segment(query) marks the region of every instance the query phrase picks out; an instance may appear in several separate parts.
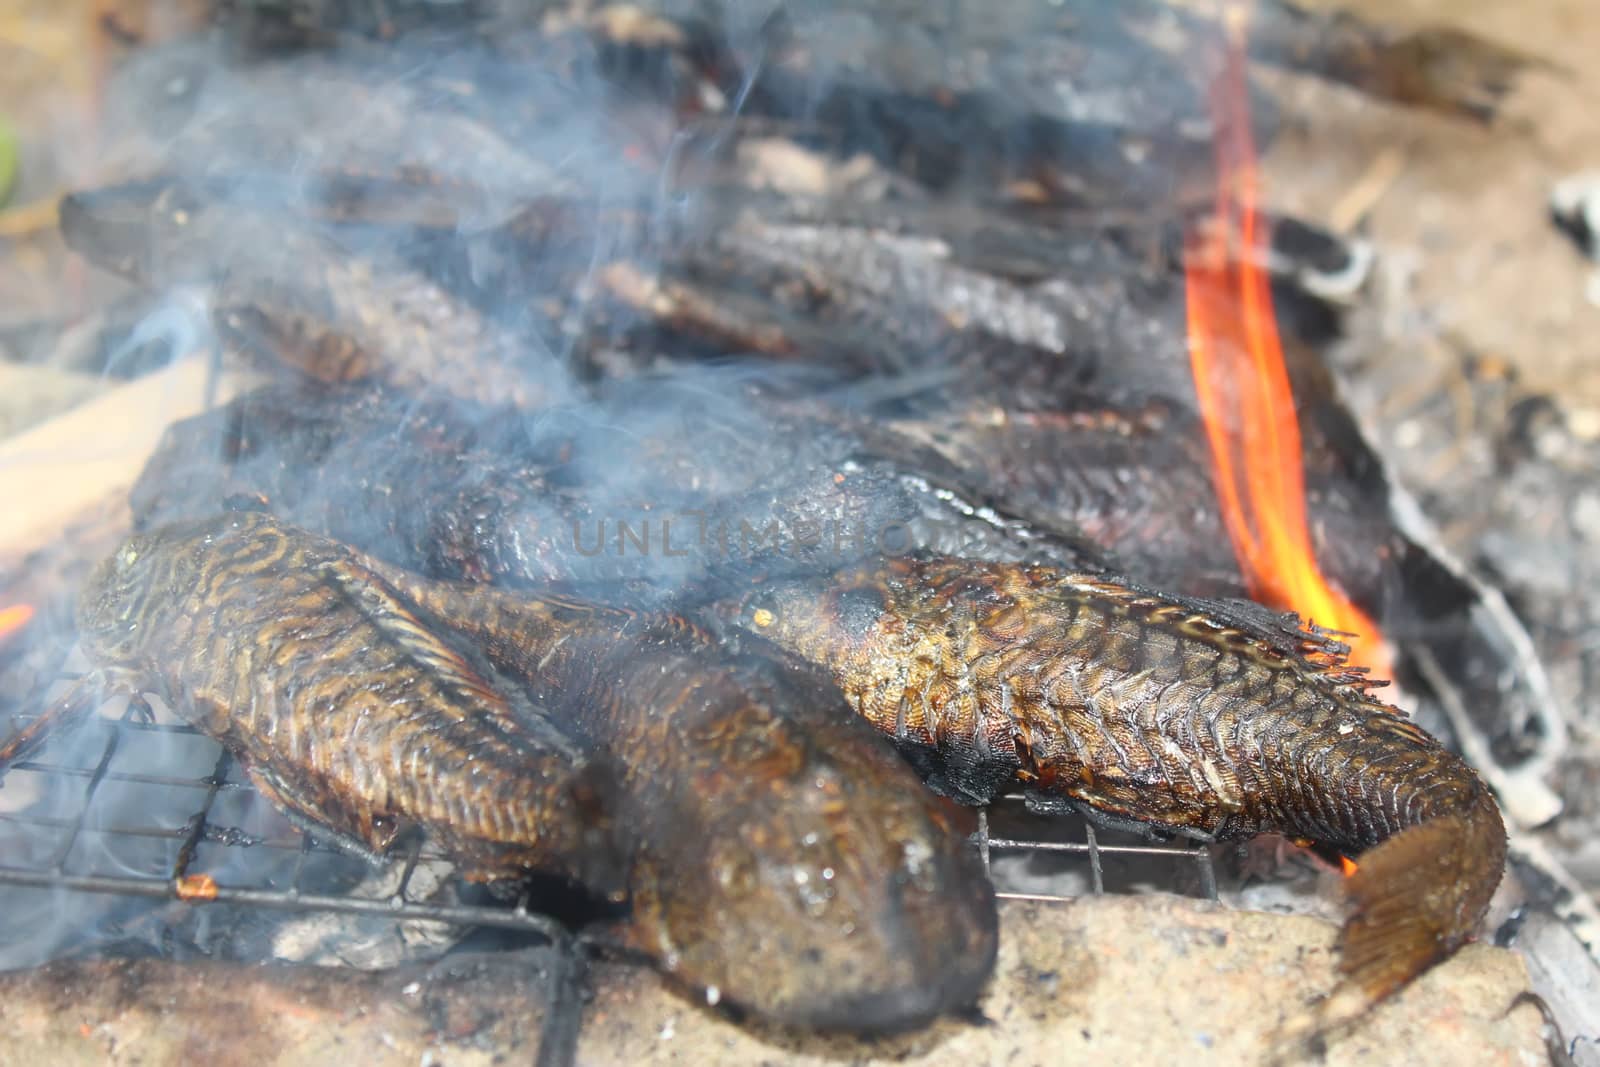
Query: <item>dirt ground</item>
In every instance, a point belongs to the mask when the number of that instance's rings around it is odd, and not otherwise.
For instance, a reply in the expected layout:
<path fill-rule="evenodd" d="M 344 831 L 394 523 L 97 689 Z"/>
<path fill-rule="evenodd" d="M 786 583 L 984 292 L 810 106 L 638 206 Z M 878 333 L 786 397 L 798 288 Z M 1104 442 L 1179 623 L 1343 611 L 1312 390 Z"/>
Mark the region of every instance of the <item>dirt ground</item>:
<path fill-rule="evenodd" d="M 951 1019 L 908 1035 L 868 1041 L 737 1026 L 668 989 L 651 971 L 605 964 L 590 971 L 596 995 L 586 1004 L 577 1060 L 600 1067 L 645 1063 L 829 1065 L 991 1063 L 1026 1065 L 1097 1062 L 1236 1064 L 1312 1062 L 1284 1038 L 1305 1003 L 1332 983 L 1333 926 L 1315 919 L 1220 910 L 1213 905 L 1155 895 L 1132 898 L 1087 898 L 1065 906 L 1007 902 L 1002 911 L 1002 953 L 996 976 L 981 1005 L 986 1023 Z M 352 1056 L 373 1064 L 486 1064 L 531 1061 L 545 1007 L 531 962 L 505 954 L 441 968 L 363 974 L 346 969 L 178 965 L 157 961 L 71 964 L 0 978 L 0 1022 L 9 1038 L 0 1049 L 0 1064 L 316 1063 Z M 1515 953 L 1474 945 L 1340 1037 L 1315 1061 L 1330 1067 L 1409 1063 L 1534 1067 L 1546 1061 L 1537 1014 L 1530 1006 L 1507 1010 L 1528 977 Z M 1282 1060 L 1262 1055 L 1281 1040 Z M 1160 992 L 1151 997 L 1151 975 L 1159 975 Z M 201 1000 L 208 1011 L 184 1010 Z"/>
<path fill-rule="evenodd" d="M 1600 307 L 1585 294 L 1595 270 L 1549 222 L 1547 199 L 1555 181 L 1600 166 L 1600 6 L 1586 0 L 1352 0 L 1344 5 L 1379 20 L 1451 25 L 1466 28 L 1552 65 L 1520 78 L 1496 124 L 1486 128 L 1374 105 L 1351 94 L 1306 82 L 1285 86 L 1291 123 L 1270 153 L 1271 197 L 1277 205 L 1306 217 L 1357 229 L 1374 240 L 1383 258 L 1378 305 L 1388 338 L 1428 359 L 1437 345 L 1459 354 L 1491 358 L 1517 370 L 1529 391 L 1559 393 L 1583 422 L 1600 423 Z"/>

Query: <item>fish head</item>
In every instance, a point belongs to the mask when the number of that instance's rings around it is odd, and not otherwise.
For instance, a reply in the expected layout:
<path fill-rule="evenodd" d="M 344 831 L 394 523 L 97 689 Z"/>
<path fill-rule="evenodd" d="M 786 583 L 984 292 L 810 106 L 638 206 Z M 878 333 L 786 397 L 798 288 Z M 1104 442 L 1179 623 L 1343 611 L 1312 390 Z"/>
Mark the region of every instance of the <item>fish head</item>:
<path fill-rule="evenodd" d="M 805 715 L 761 715 L 762 728 L 750 729 L 717 760 L 673 792 L 677 825 L 697 827 L 697 841 L 687 855 L 648 855 L 664 950 L 656 953 L 680 980 L 769 1019 L 800 1026 L 874 1034 L 905 1030 L 974 1004 L 993 968 L 998 938 L 994 891 L 969 836 L 975 824 L 971 814 L 932 794 L 887 742 L 854 716 L 834 689 L 807 685 L 802 692 L 773 688 L 781 704 L 804 698 L 816 702 Z"/>
<path fill-rule="evenodd" d="M 904 630 L 893 590 L 884 587 L 869 575 L 846 572 L 836 578 L 830 588 L 819 592 L 812 581 L 800 580 L 765 582 L 742 597 L 723 602 L 716 608 L 721 623 L 755 635 L 807 661 L 827 666 L 837 674 L 846 675 L 867 668 L 873 659 L 904 644 Z"/>
<path fill-rule="evenodd" d="M 152 611 L 162 560 L 166 553 L 157 534 L 135 534 L 94 569 L 80 594 L 78 609 L 78 625 L 80 638 L 89 657 L 102 667 L 132 666 L 141 661 L 151 628 L 160 624 Z"/>
<path fill-rule="evenodd" d="M 199 223 L 206 211 L 199 191 L 187 182 L 165 177 L 69 194 L 62 199 L 58 209 L 61 232 L 68 246 L 97 266 L 133 281 L 154 284 L 183 280 L 174 276 L 192 256 L 194 236 L 203 231 Z"/>
<path fill-rule="evenodd" d="M 252 543 L 274 520 L 260 512 L 238 512 L 212 518 L 170 524 L 135 533 L 94 569 L 80 591 L 77 612 L 79 636 L 85 653 L 101 670 L 146 673 L 163 658 L 182 646 L 194 616 L 206 607 L 202 602 L 206 575 L 229 552 Z M 279 547 L 276 541 L 262 541 L 257 561 Z"/>

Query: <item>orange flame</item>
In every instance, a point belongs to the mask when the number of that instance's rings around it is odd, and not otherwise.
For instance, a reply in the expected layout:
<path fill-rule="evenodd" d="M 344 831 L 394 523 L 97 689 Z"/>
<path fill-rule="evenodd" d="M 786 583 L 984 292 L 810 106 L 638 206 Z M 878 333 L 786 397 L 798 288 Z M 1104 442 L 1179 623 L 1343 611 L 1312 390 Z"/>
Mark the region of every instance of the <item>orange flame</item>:
<path fill-rule="evenodd" d="M 1353 860 L 1348 857 L 1340 855 L 1340 860 L 1341 872 L 1345 877 L 1349 877 L 1355 874 L 1358 870 L 1358 864 Z"/>
<path fill-rule="evenodd" d="M 178 878 L 174 884 L 175 893 L 179 900 L 196 903 L 216 901 L 219 892 L 218 886 L 211 874 L 190 874 Z"/>
<path fill-rule="evenodd" d="M 1244 250 L 1258 248 L 1266 233 L 1258 212 L 1260 181 L 1249 117 L 1242 20 L 1231 19 L 1223 73 L 1213 88 L 1218 176 L 1215 225 L 1207 236 L 1191 235 L 1185 250 L 1188 341 L 1199 404 L 1209 441 L 1217 492 L 1234 551 L 1253 597 L 1347 636 L 1350 664 L 1387 676 L 1390 658 L 1376 624 L 1324 578 L 1313 553 L 1306 517 L 1302 444 L 1267 277 L 1257 265 L 1227 254 L 1227 234 L 1236 234 Z"/>
<path fill-rule="evenodd" d="M 0 608 L 0 643 L 4 642 L 13 634 L 19 631 L 31 621 L 35 613 L 35 609 L 30 605 L 24 603 Z"/>

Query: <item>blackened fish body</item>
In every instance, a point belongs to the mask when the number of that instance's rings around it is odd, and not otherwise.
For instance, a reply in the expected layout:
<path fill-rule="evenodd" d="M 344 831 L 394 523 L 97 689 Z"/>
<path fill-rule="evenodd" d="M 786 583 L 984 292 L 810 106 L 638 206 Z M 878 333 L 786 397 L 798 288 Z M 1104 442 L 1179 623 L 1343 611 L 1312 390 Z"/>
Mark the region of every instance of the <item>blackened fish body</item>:
<path fill-rule="evenodd" d="M 1247 591 L 1217 502 L 1211 461 L 1202 425 L 1179 404 L 1156 397 L 1098 396 L 1088 390 L 1055 411 L 1027 411 L 1014 406 L 980 405 L 900 425 L 907 433 L 930 442 L 946 460 L 970 472 L 1011 507 L 1026 506 L 1082 534 L 1116 557 L 1118 565 L 1160 589 L 1204 596 L 1245 596 Z M 1311 526 L 1317 558 L 1347 591 L 1375 615 L 1385 609 L 1385 585 L 1404 549 L 1381 505 L 1386 495 L 1341 466 L 1347 454 L 1361 455 L 1354 443 L 1325 446 L 1326 435 L 1308 418 L 1306 468 Z"/>
<path fill-rule="evenodd" d="M 631 941 L 681 981 L 762 1015 L 789 1023 L 864 1031 L 898 1030 L 973 1003 L 994 966 L 998 935 L 993 890 L 967 835 L 973 827 L 959 808 L 929 793 L 888 744 L 850 712 L 826 674 L 795 662 L 757 637 L 718 642 L 680 617 L 632 614 L 581 601 L 423 582 L 397 573 L 390 577 L 428 609 L 477 639 L 498 667 L 525 680 L 534 694 L 570 715 L 623 775 L 616 813 L 636 843 Z"/>
<path fill-rule="evenodd" d="M 419 274 L 359 255 L 323 232 L 289 217 L 206 198 L 194 185 L 175 179 L 137 183 L 67 196 L 60 207 L 62 233 L 69 246 L 98 265 L 157 291 L 188 283 L 208 286 L 214 325 L 243 348 L 271 357 L 321 382 L 383 381 L 398 387 L 526 408 L 538 408 L 565 394 L 567 386 L 554 363 L 530 360 L 516 341 L 467 304 Z"/>
<path fill-rule="evenodd" d="M 897 740 L 943 790 L 977 803 L 1015 782 L 1041 802 L 1079 804 L 1102 814 L 1208 840 L 1236 839 L 1271 831 L 1360 856 L 1360 870 L 1347 883 L 1355 908 L 1343 931 L 1341 964 L 1348 988 L 1363 998 L 1382 998 L 1460 946 L 1473 934 L 1503 873 L 1505 828 L 1491 793 L 1467 764 L 1370 693 L 1360 677 L 1343 670 L 1337 648 L 1250 608 L 1161 597 L 1096 576 L 945 558 L 894 562 L 843 572 L 829 587 L 783 582 L 766 584 L 736 607 L 741 624 L 828 668 L 861 715 Z"/>
<path fill-rule="evenodd" d="M 281 525 L 265 514 L 244 513 L 163 528 L 131 537 L 87 582 L 80 604 L 80 630 L 85 652 L 107 682 L 126 690 L 159 692 L 181 714 L 236 754 L 267 794 L 290 811 L 373 853 L 382 853 L 405 831 L 418 827 L 441 842 L 475 879 L 515 878 L 532 871 L 567 877 L 603 893 L 619 888 L 622 866 L 601 801 L 603 767 L 585 759 L 578 745 L 460 642 L 451 640 L 353 550 Z"/>
<path fill-rule="evenodd" d="M 852 429 L 767 410 L 729 397 L 669 419 L 648 404 L 618 401 L 558 409 L 531 425 L 514 412 L 416 400 L 387 390 L 357 387 L 320 390 L 265 388 L 170 428 L 130 496 L 138 527 L 214 515 L 235 494 L 255 497 L 282 519 L 430 577 L 539 588 L 550 582 L 652 581 L 671 594 L 749 572 L 826 574 L 867 555 L 916 548 L 989 557 L 1082 559 L 1087 550 L 1036 523 L 997 514 L 927 455 L 909 455 L 910 442 L 857 440 Z"/>

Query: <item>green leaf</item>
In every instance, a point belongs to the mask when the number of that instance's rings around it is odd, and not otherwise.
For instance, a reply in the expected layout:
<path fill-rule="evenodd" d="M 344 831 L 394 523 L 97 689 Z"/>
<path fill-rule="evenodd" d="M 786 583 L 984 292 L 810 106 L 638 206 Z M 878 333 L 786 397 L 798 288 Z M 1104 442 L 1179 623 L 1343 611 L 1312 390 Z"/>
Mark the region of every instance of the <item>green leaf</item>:
<path fill-rule="evenodd" d="M 18 168 L 18 150 L 15 134 L 3 118 L 0 118 L 0 209 L 8 203 L 15 188 Z"/>

